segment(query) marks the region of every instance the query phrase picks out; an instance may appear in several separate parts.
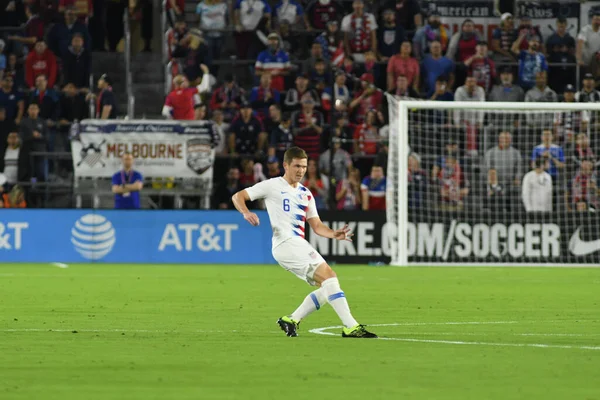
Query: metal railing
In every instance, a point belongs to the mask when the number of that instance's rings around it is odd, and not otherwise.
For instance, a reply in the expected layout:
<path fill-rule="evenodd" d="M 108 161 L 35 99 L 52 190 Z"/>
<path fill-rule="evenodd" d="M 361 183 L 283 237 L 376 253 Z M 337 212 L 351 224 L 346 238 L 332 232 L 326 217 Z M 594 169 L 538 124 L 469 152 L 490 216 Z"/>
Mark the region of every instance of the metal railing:
<path fill-rule="evenodd" d="M 131 30 L 129 18 L 129 11 L 127 8 L 124 12 L 123 17 L 125 35 L 124 36 L 124 55 L 125 59 L 127 100 L 127 119 L 134 119 L 134 114 L 135 98 L 133 92 L 133 86 L 131 70 Z"/>

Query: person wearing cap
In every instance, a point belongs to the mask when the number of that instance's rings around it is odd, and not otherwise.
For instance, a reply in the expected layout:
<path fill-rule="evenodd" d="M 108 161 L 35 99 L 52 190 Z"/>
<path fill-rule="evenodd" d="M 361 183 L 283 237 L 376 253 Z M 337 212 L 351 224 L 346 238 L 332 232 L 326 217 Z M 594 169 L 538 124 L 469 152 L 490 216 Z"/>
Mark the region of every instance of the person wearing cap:
<path fill-rule="evenodd" d="M 275 178 L 281 176 L 281 170 L 280 163 L 279 159 L 275 156 L 274 155 L 268 157 L 266 165 L 267 166 L 267 170 L 265 176 L 266 180 L 267 179 Z"/>
<path fill-rule="evenodd" d="M 423 60 L 426 55 L 430 53 L 430 44 L 434 41 L 438 41 L 442 47 L 442 52 L 445 52 L 447 48 L 449 39 L 448 36 L 448 32 L 445 27 L 441 23 L 440 14 L 433 10 L 429 15 L 427 24 L 419 29 L 415 34 L 413 41 L 413 45 L 415 57 L 419 60 Z"/>
<path fill-rule="evenodd" d="M 196 119 L 195 112 L 196 99 L 198 95 L 206 91 L 209 79 L 208 68 L 206 65 L 201 65 L 204 72 L 202 81 L 200 85 L 190 88 L 190 81 L 182 74 L 176 76 L 173 80 L 173 90 L 166 96 L 164 105 L 162 110 L 162 114 L 166 119 L 183 120 L 192 120 Z"/>
<path fill-rule="evenodd" d="M 562 52 L 562 47 L 566 47 L 567 52 L 572 55 L 575 53 L 576 43 L 574 38 L 570 34 L 567 30 L 567 26 L 568 20 L 564 17 L 559 17 L 556 21 L 556 27 L 554 30 L 553 34 L 549 36 L 546 42 L 546 49 L 550 58 L 553 53 Z"/>
<path fill-rule="evenodd" d="M 232 74 L 226 74 L 224 78 L 224 82 L 222 86 L 216 89 L 212 94 L 209 107 L 211 111 L 219 110 L 223 112 L 225 121 L 229 122 L 233 119 L 239 110 L 241 102 L 245 95 L 244 89 L 239 87 Z"/>
<path fill-rule="evenodd" d="M 383 93 L 374 86 L 374 77 L 370 74 L 366 73 L 361 76 L 361 87 L 355 94 L 353 99 L 349 105 L 349 111 L 354 113 L 354 121 L 359 124 L 365 121 L 367 113 L 371 110 L 376 110 L 376 123 L 382 123 L 384 119 L 381 114 L 381 111 L 383 103 Z"/>
<path fill-rule="evenodd" d="M 482 41 L 481 37 L 478 31 L 475 30 L 474 22 L 470 19 L 465 19 L 461 26 L 461 30 L 453 35 L 450 41 L 446 55 L 447 58 L 458 63 L 466 63 L 466 61 L 476 54 L 476 45 Z"/>
<path fill-rule="evenodd" d="M 353 13 L 347 15 L 342 19 L 341 30 L 344 34 L 344 47 L 347 55 L 352 55 L 355 62 L 361 63 L 365 63 L 364 53 L 370 50 L 377 51 L 377 38 L 376 34 L 378 27 L 377 22 L 373 14 L 364 11 L 364 4 L 363 0 L 354 0 L 352 4 L 353 8 Z"/>
<path fill-rule="evenodd" d="M 527 50 L 520 50 L 520 45 L 527 35 L 523 34 L 513 43 L 511 50 L 518 56 L 519 66 L 519 70 L 518 74 L 519 78 L 519 83 L 525 90 L 530 89 L 536 84 L 536 75 L 540 72 L 548 72 L 548 65 L 545 57 L 540 50 L 540 38 L 535 36 L 530 37 Z"/>
<path fill-rule="evenodd" d="M 564 111 L 560 112 L 556 112 L 554 116 L 554 122 L 555 132 L 559 142 L 572 143 L 575 137 L 576 132 L 587 130 L 587 125 L 589 121 L 589 112 L 585 111 Z M 567 84 L 564 89 L 562 102 L 567 103 L 574 103 L 576 102 L 575 98 L 576 90 L 572 84 Z"/>
<path fill-rule="evenodd" d="M 281 48 L 281 41 L 279 35 L 276 33 L 271 33 L 268 37 L 268 48 L 260 53 L 255 64 L 255 74 L 260 77 L 264 73 L 268 73 L 272 76 L 271 88 L 275 89 L 281 92 L 285 90 L 285 81 L 284 76 L 289 74 L 291 66 L 289 54 Z"/>
<path fill-rule="evenodd" d="M 575 98 L 576 102 L 584 103 L 591 102 L 600 102 L 600 92 L 596 88 L 596 81 L 594 77 L 591 73 L 586 73 L 583 78 L 582 87 L 580 91 L 576 93 Z"/>
<path fill-rule="evenodd" d="M 306 151 L 310 158 L 318 159 L 321 152 L 322 136 L 323 132 L 324 118 L 321 112 L 314 110 L 315 104 L 314 100 L 309 96 L 305 96 L 302 100 L 302 110 L 294 112 L 291 117 L 292 123 L 292 132 L 294 136 L 294 145 L 299 147 Z"/>
<path fill-rule="evenodd" d="M 93 98 L 96 100 L 96 112 L 95 119 L 115 119 L 117 116 L 117 105 L 115 96 L 112 89 L 112 82 L 107 74 L 104 74 L 98 79 L 97 86 L 99 90 L 98 96 L 90 93 L 86 96 L 86 100 Z"/>
<path fill-rule="evenodd" d="M 21 92 L 14 87 L 14 79 L 12 75 L 6 73 L 1 80 L 0 95 L 0 107 L 3 107 L 5 111 L 5 116 L 6 120 L 18 125 L 23 117 L 25 109 L 24 96 Z"/>
<path fill-rule="evenodd" d="M 312 1 L 306 6 L 306 14 L 310 26 L 316 30 L 326 30 L 330 22 L 337 21 L 339 17 L 343 12 L 343 7 L 338 1 L 332 0 L 318 0 Z"/>
<path fill-rule="evenodd" d="M 267 115 L 269 107 L 272 105 L 276 105 L 280 103 L 281 95 L 278 89 L 273 89 L 271 83 L 272 79 L 270 73 L 264 71 L 260 77 L 260 84 L 252 89 L 249 96 L 249 100 L 251 103 L 252 107 L 256 112 L 258 118 L 264 121 Z"/>
<path fill-rule="evenodd" d="M 232 155 L 254 155 L 266 151 L 267 134 L 262 123 L 257 117 L 253 115 L 253 111 L 250 102 L 244 99 L 242 101 L 239 115 L 232 123 L 229 130 L 228 142 L 229 146 L 229 153 Z"/>
<path fill-rule="evenodd" d="M 512 14 L 507 12 L 502 14 L 500 20 L 500 26 L 493 31 L 492 38 L 491 49 L 498 60 L 503 60 L 514 61 L 515 57 L 511 50 L 513 44 L 517 38 L 515 29 L 514 28 L 514 19 Z"/>
<path fill-rule="evenodd" d="M 46 44 L 42 39 L 35 44 L 34 51 L 30 52 L 27 56 L 25 64 L 25 76 L 26 82 L 29 88 L 33 88 L 35 85 L 35 79 L 38 75 L 43 74 L 47 76 L 49 88 L 55 86 L 57 75 L 57 63 L 56 58 L 52 52 L 48 48 Z"/>
<path fill-rule="evenodd" d="M 387 9 L 383 11 L 383 24 L 377 29 L 377 39 L 378 47 L 377 52 L 381 61 L 386 62 L 398 52 L 402 43 L 406 38 L 404 29 L 400 25 L 396 24 L 395 18 L 396 18 L 395 12 L 391 9 Z"/>
<path fill-rule="evenodd" d="M 582 28 L 577 37 L 576 57 L 578 65 L 583 66 L 589 66 L 593 58 L 600 50 L 600 12 L 595 10 L 590 23 Z"/>
<path fill-rule="evenodd" d="M 519 86 L 514 84 L 514 77 L 512 69 L 509 67 L 505 67 L 501 70 L 500 77 L 500 83 L 492 88 L 488 98 L 489 101 L 498 102 L 520 102 L 524 101 L 524 97 L 525 95 L 523 89 Z"/>
<path fill-rule="evenodd" d="M 298 75 L 295 81 L 295 87 L 289 89 L 286 93 L 283 103 L 284 110 L 288 112 L 292 112 L 297 111 L 301 109 L 301 100 L 306 96 L 310 96 L 317 104 L 319 101 L 319 96 L 314 90 L 309 88 L 309 77 L 307 73 L 303 73 Z"/>
<path fill-rule="evenodd" d="M 387 65 L 387 86 L 388 90 L 393 90 L 399 76 L 404 75 L 415 92 L 419 93 L 420 77 L 420 66 L 417 60 L 412 55 L 412 43 L 408 40 L 404 40 L 399 47 L 399 53 L 392 56 Z"/>
<path fill-rule="evenodd" d="M 493 84 L 496 79 L 496 70 L 494 61 L 488 56 L 488 46 L 486 41 L 481 40 L 476 45 L 475 54 L 464 61 L 464 64 L 467 68 L 467 74 L 475 77 L 478 85 L 482 87 L 487 94 L 491 90 Z"/>

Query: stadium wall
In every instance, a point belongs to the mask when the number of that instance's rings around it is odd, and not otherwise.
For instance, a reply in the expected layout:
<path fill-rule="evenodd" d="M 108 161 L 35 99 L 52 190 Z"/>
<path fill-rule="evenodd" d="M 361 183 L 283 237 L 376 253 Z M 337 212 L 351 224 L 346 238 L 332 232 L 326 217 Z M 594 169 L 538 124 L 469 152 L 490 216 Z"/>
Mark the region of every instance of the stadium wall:
<path fill-rule="evenodd" d="M 157 211 L 77 210 L 22 210 L 6 209 L 0 215 L 0 259 L 5 262 L 66 262 L 231 264 L 265 264 L 274 263 L 271 253 L 271 231 L 265 211 L 258 211 L 262 224 L 253 228 L 234 211 Z M 576 213 L 532 214 L 497 216 L 482 213 L 468 216 L 449 214 L 429 215 L 427 220 L 416 223 L 410 222 L 408 227 L 409 261 L 426 264 L 513 263 L 548 264 L 580 264 L 593 265 L 600 251 L 600 238 L 592 236 L 600 221 L 600 217 Z M 322 212 L 320 218 L 330 226 L 337 229 L 349 224 L 355 235 L 352 242 L 333 241 L 308 233 L 307 239 L 331 263 L 389 263 L 395 241 L 394 226 L 386 222 L 385 212 Z"/>

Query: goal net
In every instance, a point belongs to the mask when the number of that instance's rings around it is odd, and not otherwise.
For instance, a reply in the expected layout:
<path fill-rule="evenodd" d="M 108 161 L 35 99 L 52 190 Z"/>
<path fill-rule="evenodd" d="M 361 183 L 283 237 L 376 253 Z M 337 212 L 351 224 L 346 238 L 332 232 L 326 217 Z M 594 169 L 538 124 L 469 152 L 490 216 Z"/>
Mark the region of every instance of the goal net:
<path fill-rule="evenodd" d="M 424 101 L 400 99 L 389 96 L 390 117 L 387 201 L 387 220 L 392 229 L 392 265 L 429 264 L 558 264 L 600 264 L 600 193 L 599 189 L 600 121 L 600 104 L 586 103 L 509 103 Z"/>

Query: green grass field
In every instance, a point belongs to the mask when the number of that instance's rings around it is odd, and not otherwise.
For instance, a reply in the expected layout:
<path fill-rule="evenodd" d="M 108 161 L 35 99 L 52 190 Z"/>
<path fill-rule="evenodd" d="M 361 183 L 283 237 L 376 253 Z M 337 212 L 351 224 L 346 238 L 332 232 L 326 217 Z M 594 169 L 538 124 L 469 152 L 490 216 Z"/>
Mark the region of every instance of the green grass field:
<path fill-rule="evenodd" d="M 600 399 L 600 269 L 516 268 L 397 268 L 341 266 L 335 267 L 356 318 L 387 340 L 342 339 L 336 327 L 339 323 L 331 307 L 324 307 L 302 322 L 299 338 L 286 338 L 274 323 L 279 316 L 292 312 L 311 288 L 277 266 L 193 266 L 71 265 L 66 270 L 49 265 L 0 265 L 0 399 L 280 399 L 583 399 Z"/>

